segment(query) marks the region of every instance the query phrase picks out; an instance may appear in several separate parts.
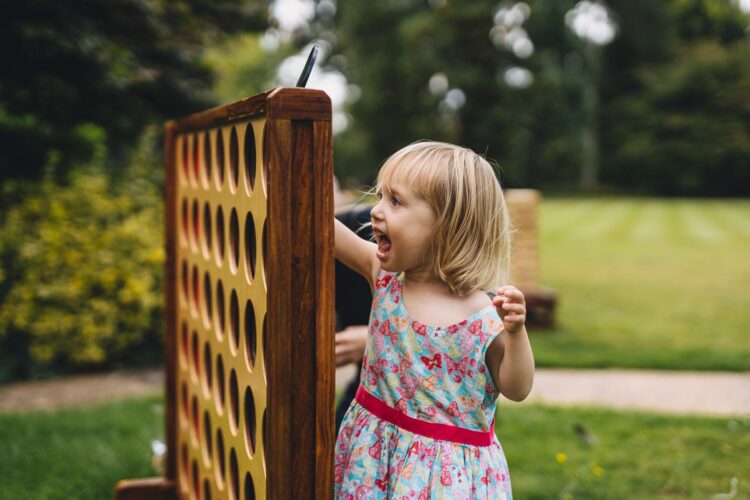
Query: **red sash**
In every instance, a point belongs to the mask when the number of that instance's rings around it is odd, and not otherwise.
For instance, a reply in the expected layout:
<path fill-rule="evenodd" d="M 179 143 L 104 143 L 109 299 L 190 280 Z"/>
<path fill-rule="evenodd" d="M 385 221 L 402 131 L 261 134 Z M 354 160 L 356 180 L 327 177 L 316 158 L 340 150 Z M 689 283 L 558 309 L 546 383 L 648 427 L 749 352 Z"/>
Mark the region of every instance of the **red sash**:
<path fill-rule="evenodd" d="M 363 387 L 359 386 L 355 398 L 358 403 L 374 415 L 382 419 L 410 432 L 435 439 L 476 446 L 488 446 L 493 443 L 494 435 L 494 419 L 488 431 L 476 431 L 451 425 L 428 422 L 413 418 L 389 406 L 384 402 L 366 391 Z"/>

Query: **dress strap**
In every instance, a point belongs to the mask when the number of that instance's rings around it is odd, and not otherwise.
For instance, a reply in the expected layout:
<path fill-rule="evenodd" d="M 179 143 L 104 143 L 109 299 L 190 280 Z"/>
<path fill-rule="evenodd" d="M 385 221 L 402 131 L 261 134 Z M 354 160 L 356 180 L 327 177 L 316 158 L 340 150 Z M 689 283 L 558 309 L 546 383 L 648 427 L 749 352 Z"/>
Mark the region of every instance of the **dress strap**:
<path fill-rule="evenodd" d="M 410 432 L 435 439 L 476 446 L 490 446 L 494 439 L 494 418 L 488 431 L 476 431 L 455 426 L 424 421 L 413 418 L 389 406 L 383 401 L 369 393 L 360 384 L 355 397 L 356 401 L 372 414 L 401 428 Z"/>

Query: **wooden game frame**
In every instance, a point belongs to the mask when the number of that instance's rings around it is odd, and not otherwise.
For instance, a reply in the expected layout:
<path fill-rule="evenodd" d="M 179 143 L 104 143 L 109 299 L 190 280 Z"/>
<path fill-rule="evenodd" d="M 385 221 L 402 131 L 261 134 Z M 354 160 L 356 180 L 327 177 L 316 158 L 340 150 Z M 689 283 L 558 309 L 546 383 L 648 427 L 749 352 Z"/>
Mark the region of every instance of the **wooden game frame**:
<path fill-rule="evenodd" d="M 146 498 L 331 498 L 333 494 L 334 412 L 334 351 L 333 226 L 331 102 L 323 91 L 295 88 L 281 88 L 165 124 L 166 206 L 165 344 L 166 360 L 166 469 L 164 478 L 120 481 L 115 492 L 119 499 Z M 197 194 L 186 202 L 184 192 L 211 193 L 212 199 L 239 204 L 226 214 L 232 228 L 245 221 L 245 239 L 231 228 L 225 240 L 223 217 L 221 238 L 234 256 L 218 273 L 241 284 L 244 265 L 247 288 L 234 287 L 231 302 L 212 305 L 211 273 L 194 263 L 204 259 L 208 269 L 217 267 L 213 252 L 198 242 L 204 224 L 210 248 L 213 215 L 200 217 L 210 205 Z M 200 328 L 202 313 L 207 333 L 213 325 L 211 315 L 221 307 L 234 331 L 205 341 L 205 356 L 196 332 L 183 331 Z M 223 410 L 225 386 L 245 386 L 245 406 L 250 394 L 252 409 L 245 408 L 245 422 L 240 424 L 237 417 L 241 406 L 237 397 L 228 396 Z M 211 169 L 200 179 L 198 165 L 204 154 L 210 154 L 204 168 L 214 160 L 231 180 L 212 181 Z M 234 144 L 242 134 L 254 134 L 255 160 L 244 159 Z M 234 303 L 245 304 L 254 312 L 245 325 L 254 340 L 238 336 L 240 314 Z M 227 370 L 218 374 L 219 349 L 226 349 Z M 241 238 L 247 245 L 242 266 L 238 260 Z M 206 306 L 200 306 L 205 275 Z M 210 388 L 221 384 L 221 397 L 211 402 L 218 390 Z M 247 177 L 239 183 L 236 170 Z M 223 452 L 217 451 L 220 432 Z M 182 256 L 193 252 L 194 259 Z"/>

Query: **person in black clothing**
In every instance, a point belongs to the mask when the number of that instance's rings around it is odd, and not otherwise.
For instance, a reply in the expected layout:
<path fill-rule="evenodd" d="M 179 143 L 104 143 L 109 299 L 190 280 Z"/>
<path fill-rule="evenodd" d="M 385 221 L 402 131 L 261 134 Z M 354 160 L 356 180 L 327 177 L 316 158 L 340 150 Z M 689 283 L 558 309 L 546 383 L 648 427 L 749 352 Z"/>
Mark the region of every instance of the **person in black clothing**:
<path fill-rule="evenodd" d="M 358 388 L 363 355 L 367 337 L 367 326 L 372 304 L 372 297 L 369 285 L 364 278 L 336 260 L 335 274 L 336 348 L 336 367 L 356 362 L 358 367 L 357 374 L 349 384 L 336 410 L 336 430 L 337 434 L 344 416 L 355 395 Z M 372 240 L 372 230 L 370 226 L 362 227 L 370 221 L 370 207 L 359 206 L 337 214 L 336 218 L 364 239 Z"/>

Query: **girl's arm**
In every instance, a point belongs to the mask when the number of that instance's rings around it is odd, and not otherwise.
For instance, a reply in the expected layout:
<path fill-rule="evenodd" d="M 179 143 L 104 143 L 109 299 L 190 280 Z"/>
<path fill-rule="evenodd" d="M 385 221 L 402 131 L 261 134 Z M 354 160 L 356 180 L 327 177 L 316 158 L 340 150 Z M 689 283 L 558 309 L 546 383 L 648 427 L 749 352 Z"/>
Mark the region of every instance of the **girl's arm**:
<path fill-rule="evenodd" d="M 334 251 L 335 257 L 347 266 L 367 279 L 371 289 L 373 289 L 380 267 L 376 254 L 377 246 L 372 242 L 364 240 L 339 221 L 335 219 Z"/>
<path fill-rule="evenodd" d="M 525 326 L 526 309 L 524 296 L 519 290 L 511 286 L 507 286 L 498 290 L 498 294 L 492 300 L 503 321 L 504 331 L 493 340 L 486 353 L 486 361 L 496 385 L 504 396 L 513 401 L 521 401 L 526 398 L 532 388 L 535 364 L 532 351 Z"/>

